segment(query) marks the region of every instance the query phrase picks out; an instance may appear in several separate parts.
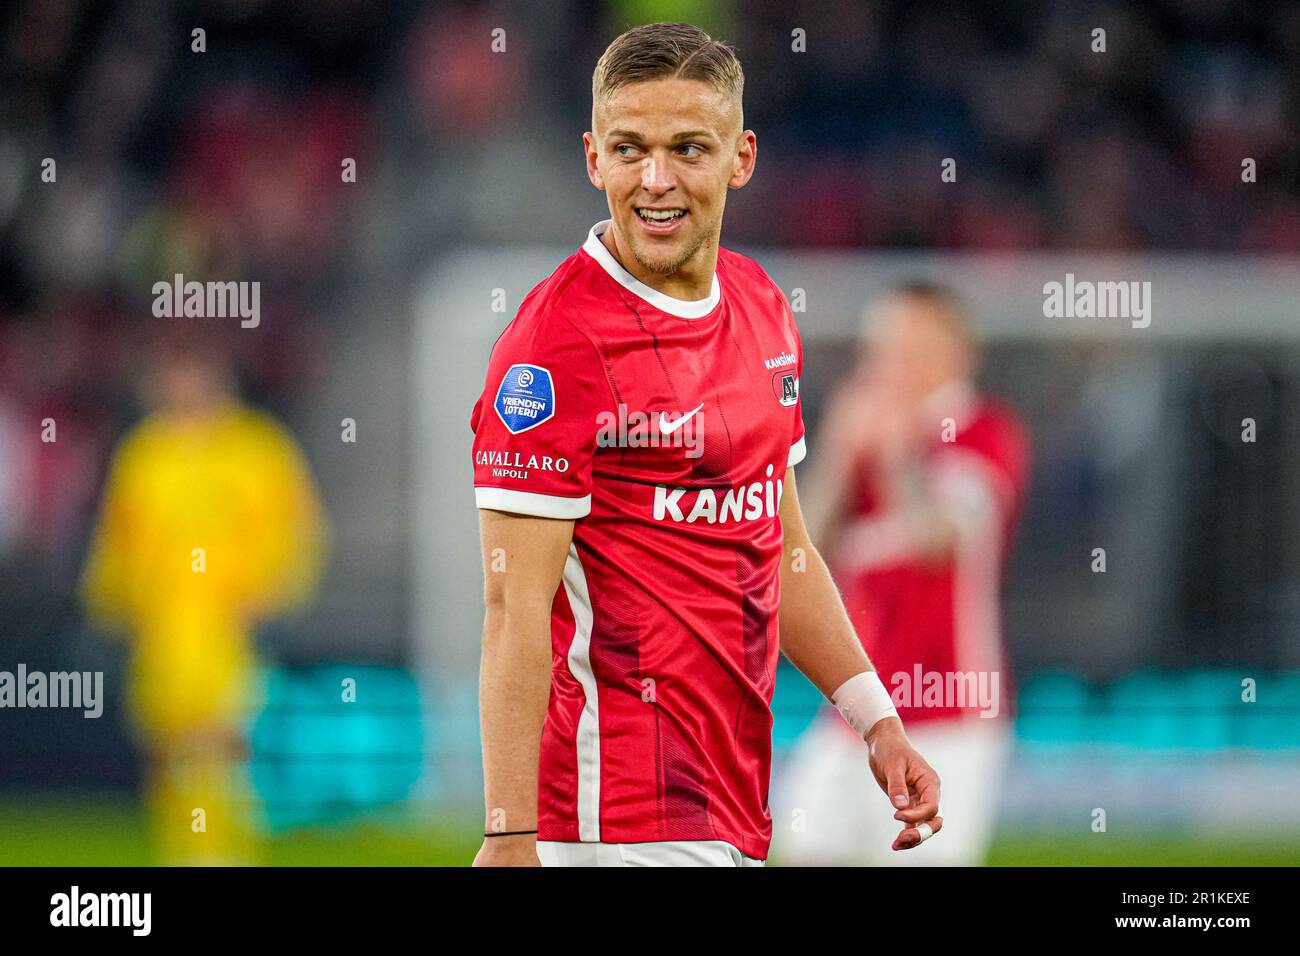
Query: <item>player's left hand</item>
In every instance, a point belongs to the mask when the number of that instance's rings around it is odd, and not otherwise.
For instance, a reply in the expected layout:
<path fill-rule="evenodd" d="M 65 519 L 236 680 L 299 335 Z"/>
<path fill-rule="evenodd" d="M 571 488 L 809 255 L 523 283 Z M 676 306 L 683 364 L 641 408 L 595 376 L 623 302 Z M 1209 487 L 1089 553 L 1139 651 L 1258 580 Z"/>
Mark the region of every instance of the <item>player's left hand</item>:
<path fill-rule="evenodd" d="M 867 734 L 870 767 L 878 783 L 896 809 L 895 818 L 905 825 L 891 846 L 895 850 L 909 849 L 919 845 L 927 838 L 918 827 L 926 825 L 934 835 L 942 829 L 943 819 L 938 815 L 939 807 L 940 781 L 937 774 L 911 745 L 907 738 L 901 721 L 896 716 L 879 720 Z"/>

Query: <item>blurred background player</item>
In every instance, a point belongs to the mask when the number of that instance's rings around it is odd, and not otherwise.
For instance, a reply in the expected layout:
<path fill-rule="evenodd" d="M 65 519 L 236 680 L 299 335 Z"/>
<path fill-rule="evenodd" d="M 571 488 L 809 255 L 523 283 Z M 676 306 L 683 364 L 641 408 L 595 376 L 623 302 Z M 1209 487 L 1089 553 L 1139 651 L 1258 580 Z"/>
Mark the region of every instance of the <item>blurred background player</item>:
<path fill-rule="evenodd" d="M 781 859 L 792 864 L 981 864 L 994 834 L 999 790 L 1012 737 L 1009 681 L 1001 631 L 1000 590 L 1009 543 L 1024 494 L 1027 470 L 1027 438 L 1014 412 L 976 392 L 977 349 L 961 301 L 937 283 L 915 282 L 898 286 L 869 312 L 858 362 L 829 402 L 823 432 L 824 456 L 810 510 L 813 539 L 828 557 L 857 631 L 892 695 L 910 737 L 943 779 L 944 840 L 930 841 L 909 855 L 890 852 L 892 839 L 870 787 L 871 773 L 854 735 L 839 721 L 820 714 L 795 747 L 786 776 L 785 803 L 804 812 L 804 828 L 788 836 Z M 964 679 L 964 699 L 956 693 L 958 679 Z"/>
<path fill-rule="evenodd" d="M 270 416 L 241 404 L 236 395 L 231 370 L 208 341 L 206 348 L 191 339 L 188 344 L 164 343 L 155 359 L 149 399 L 156 410 L 123 439 L 113 459 L 83 581 L 84 601 L 96 622 L 128 633 L 133 643 L 130 697 L 135 724 L 149 761 L 149 802 L 160 861 L 170 864 L 243 864 L 256 862 L 255 830 L 245 784 L 245 722 L 258 702 L 257 657 L 253 636 L 259 624 L 305 603 L 316 590 L 328 528 L 316 488 L 303 454 L 290 434 Z M 197 808 L 203 808 L 203 827 L 196 823 Z"/>

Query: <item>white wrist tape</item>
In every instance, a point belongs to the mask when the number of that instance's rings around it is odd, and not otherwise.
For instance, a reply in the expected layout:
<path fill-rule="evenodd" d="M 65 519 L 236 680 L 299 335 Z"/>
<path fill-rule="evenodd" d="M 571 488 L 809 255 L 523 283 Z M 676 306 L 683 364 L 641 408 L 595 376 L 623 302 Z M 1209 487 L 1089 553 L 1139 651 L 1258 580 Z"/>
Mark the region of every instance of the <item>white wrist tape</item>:
<path fill-rule="evenodd" d="M 889 717 L 896 717 L 897 713 L 889 694 L 875 671 L 867 671 L 858 674 L 844 682 L 833 694 L 831 700 L 846 721 L 860 737 L 865 739 L 866 734 L 877 721 Z"/>

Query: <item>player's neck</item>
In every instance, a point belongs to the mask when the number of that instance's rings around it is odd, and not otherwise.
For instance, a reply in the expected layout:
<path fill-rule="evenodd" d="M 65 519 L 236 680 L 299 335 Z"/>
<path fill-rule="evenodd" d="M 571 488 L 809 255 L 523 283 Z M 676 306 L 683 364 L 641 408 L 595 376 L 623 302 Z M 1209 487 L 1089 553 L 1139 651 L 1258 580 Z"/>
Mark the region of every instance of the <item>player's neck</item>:
<path fill-rule="evenodd" d="M 669 275 L 646 270 L 619 241 L 613 222 L 599 237 L 616 261 L 630 274 L 639 281 L 660 293 L 685 302 L 694 302 L 708 298 L 711 294 L 718 253 L 717 242 L 712 242 L 700 250 L 690 263 Z"/>

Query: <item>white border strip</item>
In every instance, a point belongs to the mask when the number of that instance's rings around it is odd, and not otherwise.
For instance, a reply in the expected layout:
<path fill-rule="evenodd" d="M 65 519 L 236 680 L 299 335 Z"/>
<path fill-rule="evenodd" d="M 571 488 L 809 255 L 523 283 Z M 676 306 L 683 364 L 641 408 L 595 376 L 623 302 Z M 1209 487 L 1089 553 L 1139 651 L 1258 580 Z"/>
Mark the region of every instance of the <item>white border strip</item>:
<path fill-rule="evenodd" d="M 502 488 L 475 486 L 476 505 L 480 509 L 497 510 L 540 517 L 563 519 L 580 519 L 591 512 L 591 495 L 575 498 L 549 495 Z"/>

